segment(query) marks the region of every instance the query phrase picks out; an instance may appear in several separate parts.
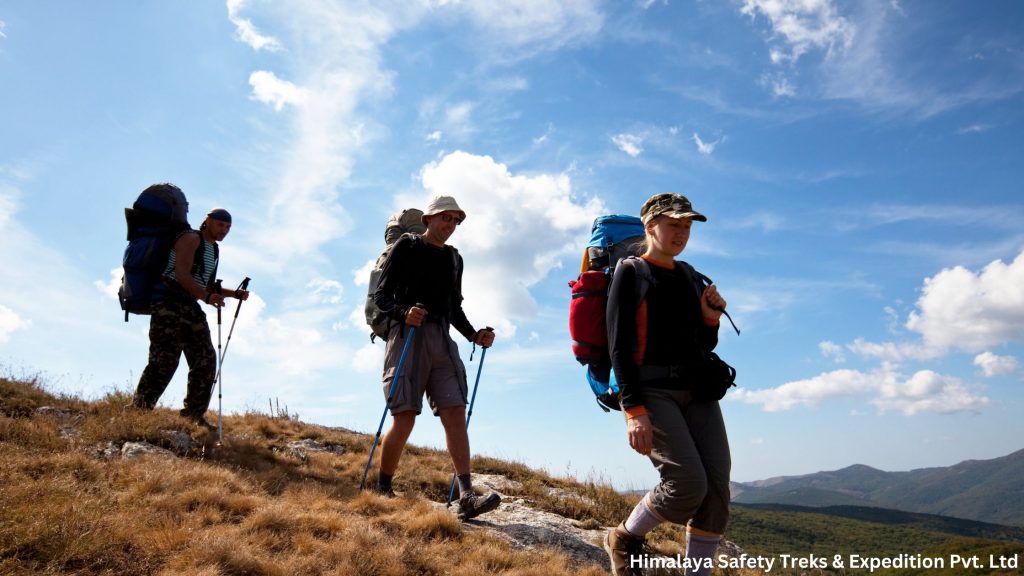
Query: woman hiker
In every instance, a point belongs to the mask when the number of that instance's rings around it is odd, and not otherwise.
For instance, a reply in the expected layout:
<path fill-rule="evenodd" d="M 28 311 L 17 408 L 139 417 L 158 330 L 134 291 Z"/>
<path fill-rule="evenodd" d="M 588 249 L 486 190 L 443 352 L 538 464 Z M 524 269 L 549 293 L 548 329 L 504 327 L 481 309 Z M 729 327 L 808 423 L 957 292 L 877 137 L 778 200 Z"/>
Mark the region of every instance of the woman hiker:
<path fill-rule="evenodd" d="M 664 521 L 686 525 L 685 574 L 710 575 L 715 553 L 729 517 L 731 455 L 719 401 L 697 401 L 691 391 L 701 383 L 693 380 L 695 362 L 717 345 L 719 320 L 727 304 L 713 284 L 704 289 L 702 284 L 693 280 L 688 263 L 674 261 L 687 245 L 693 221 L 707 222 L 705 216 L 695 211 L 686 196 L 666 193 L 653 196 L 643 204 L 640 215 L 645 229 L 645 251 L 642 256 L 653 279 L 641 306 L 637 306 L 637 265 L 627 258 L 616 268 L 609 292 L 607 311 L 610 352 L 614 373 L 621 390 L 620 404 L 626 417 L 629 445 L 639 453 L 648 456 L 660 474 L 660 482 L 642 498 L 626 519 L 607 534 L 604 544 L 615 575 L 642 574 L 644 536 Z"/>

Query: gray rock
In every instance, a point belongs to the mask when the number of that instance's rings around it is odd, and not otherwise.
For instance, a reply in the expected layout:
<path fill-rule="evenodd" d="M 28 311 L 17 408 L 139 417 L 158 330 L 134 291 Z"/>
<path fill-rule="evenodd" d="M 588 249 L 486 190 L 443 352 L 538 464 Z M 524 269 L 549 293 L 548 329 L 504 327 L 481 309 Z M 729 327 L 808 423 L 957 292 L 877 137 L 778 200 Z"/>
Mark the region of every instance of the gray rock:
<path fill-rule="evenodd" d="M 151 455 L 174 457 L 175 455 L 171 451 L 153 445 L 146 442 L 126 442 L 121 448 L 121 454 L 123 458 L 132 459 L 144 456 Z"/>

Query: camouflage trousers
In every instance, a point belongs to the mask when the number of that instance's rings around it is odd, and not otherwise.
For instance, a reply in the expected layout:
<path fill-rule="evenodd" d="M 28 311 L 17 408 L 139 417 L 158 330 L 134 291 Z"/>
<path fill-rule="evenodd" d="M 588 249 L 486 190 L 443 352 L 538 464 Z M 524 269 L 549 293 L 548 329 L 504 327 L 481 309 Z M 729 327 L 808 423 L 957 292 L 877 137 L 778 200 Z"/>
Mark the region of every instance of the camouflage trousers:
<path fill-rule="evenodd" d="M 197 301 L 171 296 L 153 304 L 149 333 L 150 343 L 148 363 L 140 378 L 133 403 L 140 408 L 150 409 L 154 407 L 175 373 L 182 352 L 189 367 L 183 413 L 196 417 L 201 416 L 206 412 L 211 398 L 216 376 L 216 355 L 212 344 L 209 326 L 205 315 Z"/>

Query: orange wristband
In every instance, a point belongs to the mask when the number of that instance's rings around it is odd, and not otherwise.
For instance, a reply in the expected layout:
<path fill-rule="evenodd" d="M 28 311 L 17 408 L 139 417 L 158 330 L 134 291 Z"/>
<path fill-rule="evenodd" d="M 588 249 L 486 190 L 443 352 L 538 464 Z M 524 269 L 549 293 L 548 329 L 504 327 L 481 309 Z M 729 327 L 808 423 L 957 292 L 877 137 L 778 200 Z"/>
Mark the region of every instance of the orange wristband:
<path fill-rule="evenodd" d="M 638 417 L 647 415 L 646 407 L 642 405 L 634 406 L 625 409 L 628 419 L 633 419 Z"/>

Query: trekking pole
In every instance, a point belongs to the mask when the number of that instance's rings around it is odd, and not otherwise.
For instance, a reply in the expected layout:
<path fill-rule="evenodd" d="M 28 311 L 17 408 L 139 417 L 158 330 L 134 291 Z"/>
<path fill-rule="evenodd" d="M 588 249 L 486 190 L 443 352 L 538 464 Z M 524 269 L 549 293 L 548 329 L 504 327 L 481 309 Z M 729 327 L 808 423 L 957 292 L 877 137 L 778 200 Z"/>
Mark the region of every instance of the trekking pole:
<path fill-rule="evenodd" d="M 222 441 L 222 434 L 220 418 L 221 408 L 221 396 L 220 389 L 221 371 L 223 356 L 221 346 L 222 306 L 217 306 L 217 319 L 218 345 L 216 382 L 218 387 L 218 442 Z M 216 279 L 214 289 L 216 294 L 222 294 L 222 279 Z"/>
<path fill-rule="evenodd" d="M 233 332 L 243 301 L 239 299 L 224 347 L 223 355 L 225 355 L 229 346 Z M 248 290 L 248 285 L 251 280 L 249 277 L 245 277 L 236 289 L 236 293 L 241 290 Z"/>
<path fill-rule="evenodd" d="M 472 393 L 466 420 L 466 425 L 467 431 L 473 411 L 473 409 L 477 390 L 487 349 L 488 348 L 483 348 L 479 365 Z M 446 506 L 450 505 L 453 498 L 457 477 L 457 470 L 453 475 Z M 493 328 L 488 326 L 484 330 L 493 332 Z"/>
<path fill-rule="evenodd" d="M 364 488 L 366 480 L 387 414 L 392 399 L 401 373 L 409 346 L 413 339 L 415 331 L 415 326 L 408 326 L 409 329 L 392 380 L 389 390 L 384 410 L 369 456 L 359 488 L 360 493 Z M 416 304 L 416 307 L 424 308 L 423 304 Z"/>
<path fill-rule="evenodd" d="M 231 340 L 231 338 L 243 300 L 239 299 L 226 342 L 222 352 L 220 348 L 221 311 L 218 307 L 218 367 L 216 380 L 218 384 L 218 442 L 222 442 L 223 438 L 222 419 L 222 369 L 224 357 Z M 238 290 L 246 290 L 251 278 L 245 277 L 236 290 L 236 295 Z M 217 280 L 217 291 L 221 292 L 221 280 Z"/>

